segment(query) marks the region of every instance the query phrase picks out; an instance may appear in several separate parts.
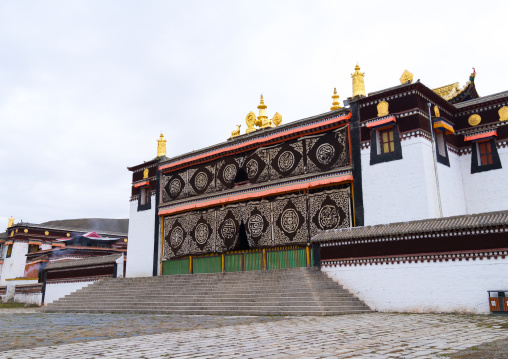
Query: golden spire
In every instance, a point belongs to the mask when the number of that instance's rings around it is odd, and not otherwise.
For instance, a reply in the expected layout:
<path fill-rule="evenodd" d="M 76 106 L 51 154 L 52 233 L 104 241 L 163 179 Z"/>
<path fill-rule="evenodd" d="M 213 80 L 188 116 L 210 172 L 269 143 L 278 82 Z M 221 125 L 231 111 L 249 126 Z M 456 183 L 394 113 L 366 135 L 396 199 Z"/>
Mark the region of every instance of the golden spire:
<path fill-rule="evenodd" d="M 339 99 L 339 95 L 337 95 L 337 92 L 335 87 L 334 90 L 334 94 L 332 96 L 333 101 L 332 103 L 332 107 L 329 109 L 333 111 L 334 110 L 340 109 L 341 107 L 338 100 Z"/>
<path fill-rule="evenodd" d="M 357 64 L 355 68 L 355 70 L 354 74 L 351 74 L 352 79 L 353 79 L 352 83 L 353 89 L 353 97 L 360 96 L 366 97 L 365 89 L 364 78 L 365 73 L 360 72 L 360 68 L 358 64 Z"/>
<path fill-rule="evenodd" d="M 166 155 L 166 144 L 167 140 L 165 140 L 163 135 L 161 132 L 160 138 L 161 139 L 157 140 L 158 144 L 157 151 L 157 157 L 167 156 Z"/>
<path fill-rule="evenodd" d="M 14 222 L 15 219 L 11 216 L 8 220 L 8 227 L 6 228 L 9 228 L 13 226 Z"/>
<path fill-rule="evenodd" d="M 271 122 L 266 115 L 266 110 L 267 106 L 264 103 L 263 95 L 261 95 L 260 99 L 260 103 L 257 107 L 259 110 L 259 115 L 257 118 L 256 125 L 261 128 L 264 128 L 271 127 Z"/>

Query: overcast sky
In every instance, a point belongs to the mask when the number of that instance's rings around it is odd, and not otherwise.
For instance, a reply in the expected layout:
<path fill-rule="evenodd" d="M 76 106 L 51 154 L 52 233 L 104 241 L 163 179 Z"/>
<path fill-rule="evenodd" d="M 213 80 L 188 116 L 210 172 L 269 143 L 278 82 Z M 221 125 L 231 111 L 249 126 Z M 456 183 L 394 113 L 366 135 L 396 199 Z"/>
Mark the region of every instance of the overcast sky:
<path fill-rule="evenodd" d="M 506 27 L 507 1 L 259 1 L 40 1 L 0 0 L 0 184 L 3 192 L 0 201 L 0 228 L 11 214 L 18 221 L 37 223 L 50 220 L 91 217 L 128 218 L 131 174 L 126 168 L 154 158 L 156 154 L 156 140 L 162 130 L 168 141 L 166 154 L 170 157 L 224 141 L 239 123 L 245 133 L 245 116 L 250 111 L 257 111 L 260 93 L 264 95 L 268 117 L 279 111 L 285 123 L 329 111 L 333 89 L 337 87 L 341 102 L 351 94 L 351 74 L 357 61 L 364 72 L 367 93 L 399 84 L 399 76 L 406 68 L 426 85 L 433 88 L 456 82 L 464 86 L 473 66 L 477 70 L 476 84 L 480 96 L 508 90 Z"/>

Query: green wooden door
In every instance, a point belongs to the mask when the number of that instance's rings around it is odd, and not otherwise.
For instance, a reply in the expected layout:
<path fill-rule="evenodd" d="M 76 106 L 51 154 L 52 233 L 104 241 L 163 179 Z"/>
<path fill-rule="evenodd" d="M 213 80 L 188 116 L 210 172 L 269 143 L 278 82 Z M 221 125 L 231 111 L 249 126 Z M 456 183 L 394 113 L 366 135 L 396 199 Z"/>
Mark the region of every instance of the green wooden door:
<path fill-rule="evenodd" d="M 301 267 L 306 267 L 306 256 L 305 249 L 294 249 L 290 250 L 267 251 L 267 269 L 279 269 Z"/>
<path fill-rule="evenodd" d="M 221 256 L 209 256 L 205 257 L 201 257 L 193 258 L 193 273 L 197 274 L 200 273 L 217 273 L 222 272 L 222 265 L 221 260 L 222 262 Z"/>
<path fill-rule="evenodd" d="M 188 258 L 186 259 L 181 259 L 165 261 L 163 263 L 163 272 L 162 270 L 163 275 L 187 274 L 189 273 L 189 260 Z"/>

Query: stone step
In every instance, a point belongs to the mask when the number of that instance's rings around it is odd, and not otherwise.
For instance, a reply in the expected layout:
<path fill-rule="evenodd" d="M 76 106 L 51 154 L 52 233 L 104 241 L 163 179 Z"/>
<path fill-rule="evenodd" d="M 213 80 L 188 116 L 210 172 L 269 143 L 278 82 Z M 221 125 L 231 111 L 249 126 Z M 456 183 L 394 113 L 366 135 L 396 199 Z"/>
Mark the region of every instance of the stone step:
<path fill-rule="evenodd" d="M 95 283 L 46 306 L 43 310 L 51 312 L 95 312 L 181 314 L 253 315 L 329 315 L 371 312 L 366 305 L 321 272 L 310 268 L 243 272 L 165 276 L 159 277 L 106 279 Z"/>

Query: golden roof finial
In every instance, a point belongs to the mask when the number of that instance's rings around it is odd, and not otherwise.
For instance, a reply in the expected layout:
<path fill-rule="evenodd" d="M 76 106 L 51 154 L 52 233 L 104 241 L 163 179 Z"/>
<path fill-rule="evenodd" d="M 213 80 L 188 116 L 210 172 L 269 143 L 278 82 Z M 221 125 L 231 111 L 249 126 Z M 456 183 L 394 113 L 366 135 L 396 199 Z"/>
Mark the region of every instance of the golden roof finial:
<path fill-rule="evenodd" d="M 14 222 L 15 219 L 11 216 L 8 220 L 8 227 L 6 228 L 9 228 L 13 226 Z"/>
<path fill-rule="evenodd" d="M 161 132 L 160 138 L 161 139 L 157 140 L 158 144 L 157 151 L 157 157 L 167 156 L 166 155 L 166 146 L 167 140 L 165 140 L 163 135 Z"/>
<path fill-rule="evenodd" d="M 337 93 L 336 88 L 334 88 L 334 94 L 332 96 L 333 101 L 332 104 L 332 108 L 331 106 L 330 110 L 336 110 L 341 108 L 340 104 L 338 100 L 339 99 L 339 95 Z"/>
<path fill-rule="evenodd" d="M 256 125 L 261 128 L 264 128 L 271 127 L 271 122 L 266 115 L 266 110 L 267 106 L 264 103 L 263 95 L 261 95 L 260 99 L 260 103 L 257 107 L 259 110 L 259 115 L 257 118 Z"/>
<path fill-rule="evenodd" d="M 412 83 L 413 81 L 413 74 L 406 69 L 401 76 L 400 79 L 399 78 L 401 84 Z"/>
<path fill-rule="evenodd" d="M 358 64 L 355 67 L 355 71 L 351 76 L 353 80 L 352 82 L 353 90 L 353 97 L 360 96 L 366 96 L 365 90 L 364 77 L 365 73 L 360 72 L 360 68 Z"/>

